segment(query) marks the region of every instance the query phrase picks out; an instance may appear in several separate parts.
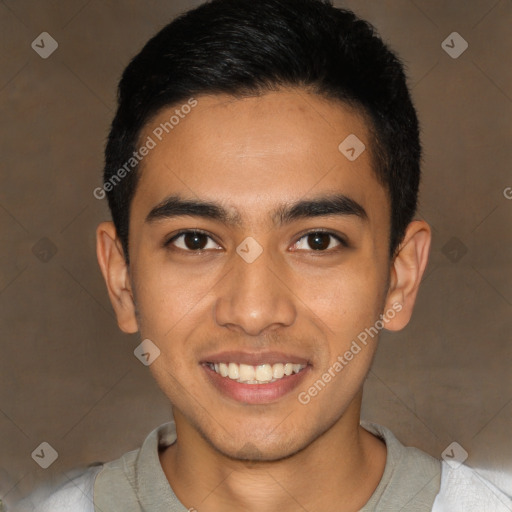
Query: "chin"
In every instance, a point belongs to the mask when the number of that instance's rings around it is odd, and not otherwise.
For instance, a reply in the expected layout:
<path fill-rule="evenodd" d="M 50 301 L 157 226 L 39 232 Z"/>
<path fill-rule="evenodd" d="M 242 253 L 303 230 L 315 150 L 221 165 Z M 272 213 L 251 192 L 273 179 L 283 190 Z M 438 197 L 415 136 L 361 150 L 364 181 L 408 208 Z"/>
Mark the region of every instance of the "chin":
<path fill-rule="evenodd" d="M 208 442 L 214 449 L 227 457 L 235 460 L 250 461 L 256 462 L 275 461 L 287 458 L 299 451 L 307 444 L 305 440 L 302 441 L 293 437 L 291 432 L 281 432 L 281 435 L 271 434 L 274 427 L 267 430 L 262 430 L 257 433 L 253 431 L 245 435 L 241 434 L 235 435 L 227 439 L 226 438 L 215 441 L 209 438 Z"/>

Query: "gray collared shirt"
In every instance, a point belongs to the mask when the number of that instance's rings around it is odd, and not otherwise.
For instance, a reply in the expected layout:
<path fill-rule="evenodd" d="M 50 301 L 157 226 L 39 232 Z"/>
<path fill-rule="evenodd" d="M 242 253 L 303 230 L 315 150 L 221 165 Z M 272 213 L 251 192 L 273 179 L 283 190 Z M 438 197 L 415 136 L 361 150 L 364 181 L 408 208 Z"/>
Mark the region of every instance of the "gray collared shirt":
<path fill-rule="evenodd" d="M 175 495 L 160 465 L 158 450 L 175 442 L 176 438 L 175 424 L 171 422 L 156 429 L 147 437 L 140 450 L 128 453 L 119 459 L 106 464 L 96 478 L 94 489 L 95 512 L 186 512 L 198 504 L 182 504 Z M 369 512 L 374 510 L 396 512 L 402 509 L 413 512 L 430 512 L 440 486 L 441 462 L 417 449 L 403 446 L 396 438 L 389 429 L 370 422 L 361 422 L 363 427 L 384 440 L 387 447 L 387 458 L 383 477 L 370 499 L 361 512 Z"/>
<path fill-rule="evenodd" d="M 451 465 L 445 461 L 440 461 L 415 448 L 403 446 L 395 437 L 390 430 L 374 423 L 362 421 L 362 427 L 384 440 L 387 447 L 387 457 L 383 476 L 372 496 L 360 512 L 427 512 L 512 512 L 512 498 L 481 476 L 478 471 L 463 465 Z M 76 477 L 44 499 L 44 489 L 37 492 L 12 512 L 186 512 L 194 509 L 194 504 L 183 504 L 177 498 L 162 469 L 159 458 L 159 450 L 176 442 L 176 434 L 174 421 L 159 427 L 149 434 L 140 449 L 127 453 L 117 460 L 93 467 Z"/>

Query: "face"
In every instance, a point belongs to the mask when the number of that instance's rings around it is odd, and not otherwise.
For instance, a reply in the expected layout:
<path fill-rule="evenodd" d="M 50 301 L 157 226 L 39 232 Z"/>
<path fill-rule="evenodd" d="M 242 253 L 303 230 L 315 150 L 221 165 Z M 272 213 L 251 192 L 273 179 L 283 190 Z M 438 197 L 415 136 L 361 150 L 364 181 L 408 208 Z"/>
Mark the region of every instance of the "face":
<path fill-rule="evenodd" d="M 390 267 L 389 257 L 390 211 L 388 195 L 373 174 L 370 136 L 363 118 L 347 107 L 302 91 L 288 90 L 240 100 L 221 95 L 196 97 L 197 104 L 168 134 L 160 128 L 173 114 L 177 107 L 164 110 L 146 127 L 140 141 L 151 137 L 156 145 L 142 161 L 140 181 L 131 207 L 129 283 L 135 302 L 141 339 L 149 339 L 160 349 L 160 355 L 149 368 L 181 418 L 221 453 L 233 457 L 256 450 L 261 458 L 275 461 L 307 446 L 338 421 L 357 399 L 376 347 L 376 335 L 355 349 L 353 342 L 385 313 Z M 353 133 L 367 148 L 352 161 L 337 146 Z"/>

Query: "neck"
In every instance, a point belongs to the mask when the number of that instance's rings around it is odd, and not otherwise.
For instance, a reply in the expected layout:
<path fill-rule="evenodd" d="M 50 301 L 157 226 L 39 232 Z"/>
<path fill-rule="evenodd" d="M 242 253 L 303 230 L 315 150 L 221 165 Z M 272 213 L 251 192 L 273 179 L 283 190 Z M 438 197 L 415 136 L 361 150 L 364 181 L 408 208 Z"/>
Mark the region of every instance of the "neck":
<path fill-rule="evenodd" d="M 366 504 L 376 488 L 383 474 L 386 458 L 386 448 L 383 442 L 359 426 L 360 401 L 354 401 L 337 422 L 302 450 L 284 459 L 276 461 L 242 461 L 229 458 L 212 447 L 187 421 L 177 410 L 174 415 L 177 428 L 177 441 L 160 454 L 161 465 L 174 492 L 182 503 L 191 510 L 210 512 L 230 511 L 267 512 L 278 510 L 285 512 L 301 510 L 346 511 L 358 511 Z"/>

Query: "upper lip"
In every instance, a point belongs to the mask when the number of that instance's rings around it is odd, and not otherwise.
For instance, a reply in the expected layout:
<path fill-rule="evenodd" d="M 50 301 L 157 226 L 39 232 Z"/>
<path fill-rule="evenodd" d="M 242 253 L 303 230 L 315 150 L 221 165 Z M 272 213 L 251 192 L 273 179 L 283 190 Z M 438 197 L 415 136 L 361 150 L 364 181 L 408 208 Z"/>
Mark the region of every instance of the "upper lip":
<path fill-rule="evenodd" d="M 266 352 L 252 353 L 240 351 L 225 351 L 223 352 L 210 355 L 203 358 L 201 362 L 204 363 L 227 363 L 231 362 L 256 366 L 264 364 L 289 363 L 295 364 L 308 365 L 309 363 L 308 359 L 287 353 L 272 351 Z"/>

